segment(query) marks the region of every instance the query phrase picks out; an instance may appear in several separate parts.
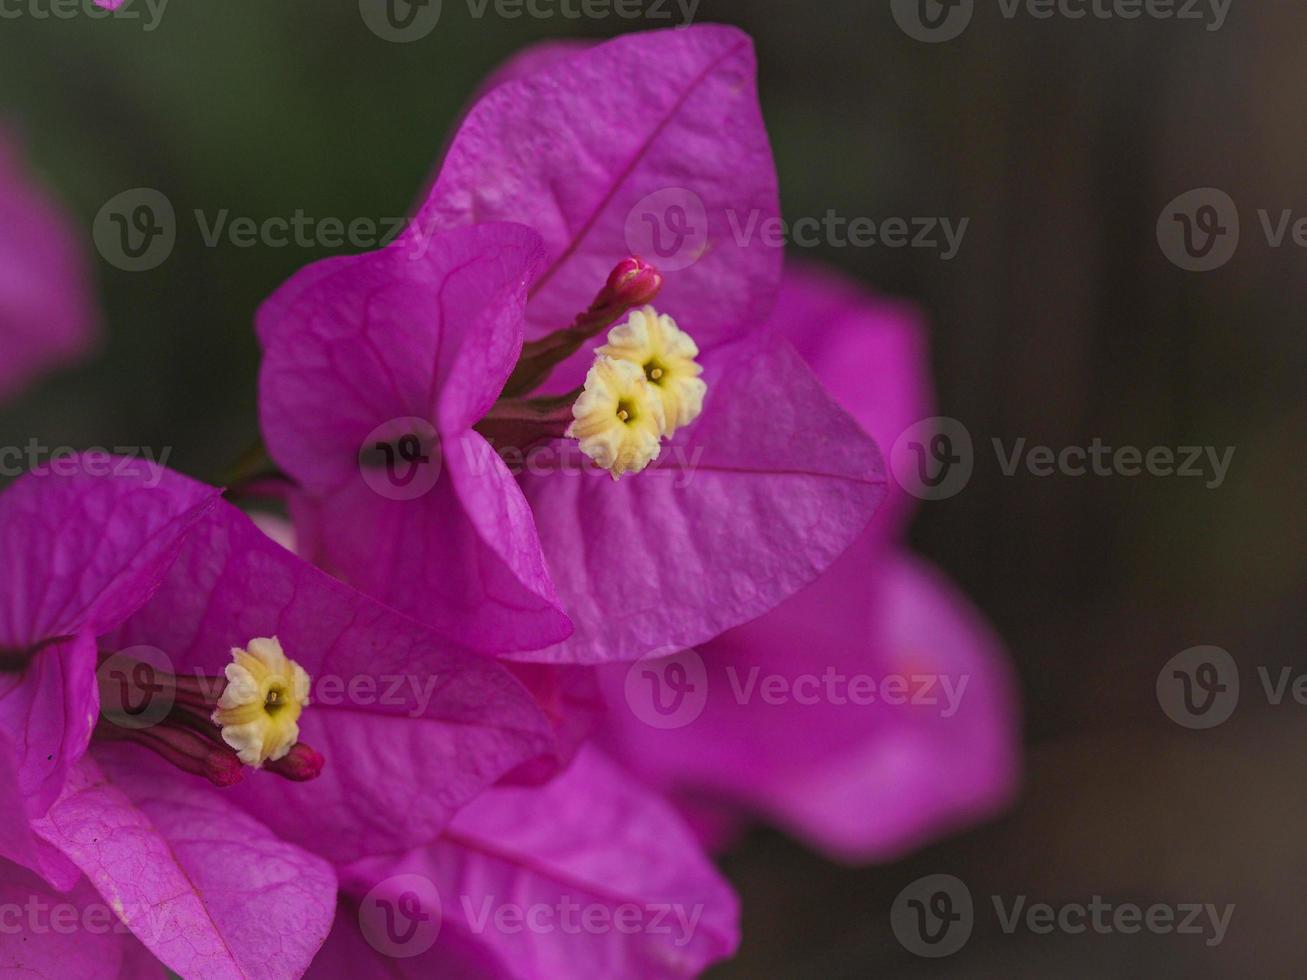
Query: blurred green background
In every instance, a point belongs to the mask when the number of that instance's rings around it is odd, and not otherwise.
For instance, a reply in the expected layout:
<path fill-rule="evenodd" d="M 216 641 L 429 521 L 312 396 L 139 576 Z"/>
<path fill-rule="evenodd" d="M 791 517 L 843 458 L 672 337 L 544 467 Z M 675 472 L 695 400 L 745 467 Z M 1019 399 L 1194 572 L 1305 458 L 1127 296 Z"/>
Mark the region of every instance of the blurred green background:
<path fill-rule="evenodd" d="M 929 316 L 941 412 L 964 421 L 978 445 L 978 470 L 962 495 L 922 507 L 913 540 L 967 589 L 1005 635 L 1023 681 L 1029 754 L 1025 793 L 1013 815 L 886 868 L 834 869 L 775 834 L 755 832 L 725 861 L 746 905 L 744 951 L 717 974 L 732 976 L 1286 976 L 1300 972 L 1307 842 L 1297 830 L 1307 797 L 1307 709 L 1256 696 L 1255 666 L 1307 665 L 1307 524 L 1303 507 L 1307 377 L 1307 252 L 1263 240 L 1254 209 L 1307 211 L 1305 123 L 1307 12 L 1298 4 L 1236 1 L 1220 32 L 1180 21 L 1008 20 L 983 2 L 967 34 L 944 45 L 919 44 L 897 29 L 887 1 L 829 0 L 819 3 L 703 0 L 695 20 L 737 23 L 758 40 L 763 102 L 779 165 L 785 215 L 970 218 L 962 253 L 947 263 L 933 250 L 879 247 L 807 250 L 885 291 L 915 299 Z M 429 38 L 403 46 L 374 37 L 351 0 L 176 0 L 149 34 L 139 21 L 0 19 L 0 113 L 25 135 L 35 165 L 88 231 L 102 204 L 126 188 L 157 187 L 177 206 L 176 252 L 156 271 L 128 274 L 96 259 L 108 337 L 100 356 L 0 410 L 0 444 L 172 446 L 171 465 L 212 480 L 256 438 L 254 309 L 296 269 L 337 249 L 207 247 L 190 213 L 386 219 L 407 213 L 461 108 L 491 67 L 529 43 L 557 36 L 604 36 L 661 22 L 477 17 L 452 0 Z M 887 909 L 906 882 L 933 871 L 960 875 L 978 896 L 1028 894 L 1031 901 L 1235 902 L 1228 939 L 1214 950 L 1190 936 L 1006 936 L 982 923 L 965 950 L 944 962 L 917 961 L 893 941 Z M 1216 491 L 1199 480 L 1003 476 L 988 446 L 1021 438 L 1046 445 L 1237 446 L 1230 478 Z M 1212 732 L 1189 732 L 1166 721 L 1153 695 L 1158 669 L 1179 650 L 1210 642 L 1232 651 L 1249 692 L 1232 721 Z M 1201 276 L 1171 266 L 1158 248 L 1154 226 L 1167 201 L 1204 185 L 1229 191 L 1244 213 L 1244 245 L 1226 268 Z"/>

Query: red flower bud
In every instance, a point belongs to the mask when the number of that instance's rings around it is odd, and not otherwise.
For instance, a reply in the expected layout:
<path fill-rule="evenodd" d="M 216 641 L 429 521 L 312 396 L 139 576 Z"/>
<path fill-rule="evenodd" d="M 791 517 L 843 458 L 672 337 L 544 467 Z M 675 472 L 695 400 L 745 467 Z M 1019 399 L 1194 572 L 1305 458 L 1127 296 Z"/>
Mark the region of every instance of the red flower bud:
<path fill-rule="evenodd" d="M 321 754 L 304 742 L 297 742 L 284 757 L 278 760 L 265 762 L 263 768 L 278 775 L 293 781 L 308 781 L 318 777 L 325 765 L 325 759 Z"/>
<path fill-rule="evenodd" d="M 595 307 L 622 307 L 627 309 L 648 304 L 656 297 L 663 284 L 663 278 L 656 268 L 638 256 L 631 256 L 619 262 L 610 275 L 605 289 L 596 300 Z"/>

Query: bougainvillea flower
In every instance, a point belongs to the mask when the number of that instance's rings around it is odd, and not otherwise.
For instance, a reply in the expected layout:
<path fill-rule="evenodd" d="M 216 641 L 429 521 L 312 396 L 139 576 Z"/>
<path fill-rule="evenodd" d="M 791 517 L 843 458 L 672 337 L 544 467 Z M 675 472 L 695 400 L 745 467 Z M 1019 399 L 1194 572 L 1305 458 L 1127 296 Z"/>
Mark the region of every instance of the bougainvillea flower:
<path fill-rule="evenodd" d="M 586 50 L 528 61 L 471 108 L 446 153 L 440 173 L 409 234 L 381 253 L 320 263 L 296 275 L 259 313 L 265 357 L 260 384 L 261 420 L 270 455 L 302 487 L 293 507 L 306 556 L 354 585 L 486 651 L 557 663 L 602 663 L 698 643 L 768 610 L 817 576 L 862 530 L 885 492 L 882 462 L 874 444 L 823 390 L 791 345 L 765 324 L 779 278 L 780 250 L 738 228 L 777 216 L 775 170 L 757 100 L 751 41 L 733 28 L 698 27 L 628 36 Z M 622 317 L 650 302 L 692 340 L 698 354 L 691 372 L 706 385 L 701 414 L 690 424 L 666 431 L 655 462 L 590 446 L 591 459 L 636 461 L 646 467 L 614 481 L 564 435 L 598 346 L 619 346 Z M 667 216 L 677 228 L 656 234 L 665 254 L 633 260 L 632 235 Z M 530 226 L 535 243 L 497 221 Z M 378 470 L 395 479 L 378 492 Z M 624 412 L 620 396 L 599 401 Z"/>
<path fill-rule="evenodd" d="M 120 928 L 115 932 L 116 918 L 111 908 L 84 878 L 66 892 L 55 891 L 46 881 L 21 866 L 0 859 L 0 906 L 6 910 L 5 928 L 0 929 L 0 974 L 9 977 L 74 977 L 83 980 L 164 980 L 167 975 L 160 964 L 136 938 Z"/>
<path fill-rule="evenodd" d="M 981 616 L 939 573 L 900 549 L 892 537 L 908 508 L 903 493 L 881 527 L 882 517 L 817 581 L 763 617 L 667 662 L 635 665 L 649 675 L 629 682 L 625 669 L 605 668 L 612 713 L 604 741 L 634 771 L 682 800 L 707 840 L 722 843 L 741 813 L 767 818 L 839 860 L 887 860 L 941 833 L 993 814 L 1011 798 L 1017 773 L 1017 712 L 1012 675 L 1001 645 Z M 870 297 L 835 277 L 798 268 L 789 273 L 777 316 L 845 407 L 885 444 L 931 411 L 925 341 L 910 309 Z M 646 698 L 670 696 L 689 677 L 684 657 L 703 663 L 702 713 L 687 712 L 674 726 L 652 726 Z M 870 364 L 878 384 L 863 384 L 858 372 Z"/>
<path fill-rule="evenodd" d="M 13 396 L 39 375 L 85 356 L 95 341 L 98 325 L 92 293 L 90 269 L 83 242 L 70 220 L 24 170 L 16 142 L 0 127 L 0 401 Z"/>
<path fill-rule="evenodd" d="M 308 976 L 313 979 L 448 976 L 534 980 L 581 976 L 658 980 L 692 976 L 735 951 L 739 937 L 739 903 L 670 805 L 591 748 L 587 748 L 561 777 L 539 789 L 501 788 L 488 791 L 459 813 L 437 843 L 398 858 L 361 860 L 341 870 L 342 909 L 331 936 Z M 402 907 L 403 893 L 414 903 L 409 915 L 427 915 L 438 922 L 423 935 L 415 932 L 406 947 L 390 948 L 384 915 Z M 378 946 L 392 958 L 378 957 Z"/>
<path fill-rule="evenodd" d="M 329 932 L 337 901 L 333 863 L 405 851 L 437 837 L 457 808 L 511 771 L 552 750 L 550 727 L 525 689 L 501 666 L 382 606 L 295 557 L 209 488 L 146 463 L 84 455 L 23 478 L 0 497 L 0 595 L 0 775 L 5 799 L 25 801 L 0 818 L 0 855 L 64 891 L 84 877 L 151 955 L 185 977 L 293 977 L 303 971 Z M 234 709 L 248 702 L 253 683 L 266 710 L 266 752 L 242 759 L 254 740 L 227 731 L 254 722 L 249 716 L 211 721 L 224 702 Z M 307 702 L 271 640 L 313 681 Z M 33 936 L 30 964 L 47 955 Z M 276 721 L 294 708 L 294 727 Z"/>

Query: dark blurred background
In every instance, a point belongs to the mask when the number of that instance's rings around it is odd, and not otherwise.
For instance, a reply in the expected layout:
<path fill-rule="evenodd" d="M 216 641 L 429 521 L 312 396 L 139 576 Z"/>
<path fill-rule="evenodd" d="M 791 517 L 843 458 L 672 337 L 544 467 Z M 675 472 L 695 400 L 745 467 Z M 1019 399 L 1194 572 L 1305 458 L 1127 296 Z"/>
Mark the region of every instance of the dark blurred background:
<path fill-rule="evenodd" d="M 786 216 L 969 217 L 965 244 L 951 262 L 932 249 L 827 247 L 806 250 L 888 293 L 914 298 L 929 315 L 941 413 L 965 422 L 977 444 L 977 470 L 961 495 L 921 507 L 913 541 L 964 586 L 1004 634 L 1022 682 L 1028 752 L 1023 795 L 1010 816 L 882 868 L 836 869 L 768 831 L 748 836 L 725 860 L 746 908 L 743 952 L 716 976 L 1301 976 L 1307 867 L 1307 706 L 1267 703 L 1255 668 L 1307 667 L 1307 554 L 1302 437 L 1307 427 L 1307 249 L 1267 243 L 1256 209 L 1307 215 L 1307 8 L 1288 0 L 1235 0 L 1220 31 L 1194 21 L 1007 17 L 983 0 L 965 34 L 944 44 L 922 44 L 898 28 L 887 0 L 825 0 L 819 3 L 703 0 L 694 20 L 732 22 L 753 33 L 759 47 L 763 104 L 777 153 Z M 138 21 L 0 19 L 0 112 L 23 132 L 36 166 L 87 229 L 104 202 L 126 188 L 158 187 L 178 208 L 177 251 L 155 272 L 128 274 L 96 259 L 109 336 L 100 357 L 0 410 L 0 444 L 173 446 L 171 465 L 211 480 L 256 439 L 254 308 L 294 270 L 337 249 L 206 246 L 189 212 L 389 218 L 407 213 L 462 105 L 493 65 L 529 43 L 555 36 L 601 36 L 666 22 L 472 18 L 465 3 L 447 0 L 440 26 L 419 44 L 389 44 L 367 31 L 354 0 L 225 0 L 170 5 L 152 33 Z M 1002 934 L 987 896 L 1039 901 L 1236 904 L 1226 941 L 1211 949 L 1198 936 Z M 1034 445 L 1237 446 L 1229 477 L 1218 490 L 1197 479 L 1003 475 L 989 444 L 1023 437 Z M 940 871 L 961 877 L 985 910 L 967 947 L 944 961 L 919 960 L 897 944 L 888 919 L 894 896 L 915 877 Z M 1199 643 L 1225 647 L 1239 664 L 1245 692 L 1231 721 L 1210 731 L 1186 731 L 1162 714 L 1153 685 L 1168 658 Z M 1197 187 L 1220 187 L 1240 206 L 1244 238 L 1232 262 L 1209 274 L 1181 271 L 1158 248 L 1157 217 L 1175 196 Z"/>

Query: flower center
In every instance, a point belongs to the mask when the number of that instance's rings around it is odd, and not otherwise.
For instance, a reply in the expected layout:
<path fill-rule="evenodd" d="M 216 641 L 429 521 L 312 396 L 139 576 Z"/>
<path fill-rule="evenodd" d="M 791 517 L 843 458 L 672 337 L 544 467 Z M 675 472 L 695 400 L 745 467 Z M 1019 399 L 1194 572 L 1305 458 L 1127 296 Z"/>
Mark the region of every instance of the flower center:
<path fill-rule="evenodd" d="M 697 361 L 699 350 L 692 338 L 680 328 L 670 316 L 659 314 L 653 306 L 646 306 L 631 312 L 627 320 L 609 331 L 606 344 L 597 349 L 597 354 L 631 362 L 640 366 L 662 402 L 666 423 L 665 436 L 669 438 L 680 428 L 694 421 L 702 411 L 707 386 L 701 378 L 702 368 Z"/>
<path fill-rule="evenodd" d="M 578 440 L 581 451 L 616 479 L 628 472 L 640 472 L 660 454 L 664 423 L 662 403 L 640 367 L 631 362 L 600 356 L 589 370 L 583 390 L 572 406 L 573 421 L 566 434 Z"/>
<path fill-rule="evenodd" d="M 147 747 L 177 767 L 224 787 L 242 780 L 244 766 L 263 768 L 296 782 L 315 778 L 323 770 L 324 757 L 299 739 L 298 718 L 308 701 L 309 679 L 304 670 L 286 656 L 276 638 L 251 640 L 246 649 L 236 649 L 223 677 L 174 675 L 128 653 L 101 653 L 97 674 L 102 712 L 93 736 L 102 740 L 128 740 Z"/>
<path fill-rule="evenodd" d="M 571 325 L 525 345 L 496 403 L 474 428 L 502 450 L 512 446 L 524 451 L 536 444 L 564 436 L 577 439 L 582 452 L 616 479 L 628 472 L 639 472 L 661 455 L 661 441 L 695 420 L 701 414 L 706 393 L 696 342 L 671 319 L 648 304 L 663 286 L 657 269 L 635 256 L 618 263 L 591 305 Z M 563 396 L 527 397 L 557 366 L 607 329 L 606 343 L 598 348 L 583 387 Z"/>
<path fill-rule="evenodd" d="M 259 769 L 265 762 L 281 760 L 298 740 L 298 720 L 303 709 L 309 702 L 310 681 L 306 671 L 286 656 L 278 640 L 274 637 L 252 639 L 245 649 L 234 648 L 231 652 L 234 661 L 225 668 L 227 684 L 211 717 L 220 728 L 222 740 L 236 752 L 241 762 Z"/>

